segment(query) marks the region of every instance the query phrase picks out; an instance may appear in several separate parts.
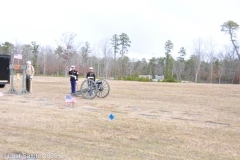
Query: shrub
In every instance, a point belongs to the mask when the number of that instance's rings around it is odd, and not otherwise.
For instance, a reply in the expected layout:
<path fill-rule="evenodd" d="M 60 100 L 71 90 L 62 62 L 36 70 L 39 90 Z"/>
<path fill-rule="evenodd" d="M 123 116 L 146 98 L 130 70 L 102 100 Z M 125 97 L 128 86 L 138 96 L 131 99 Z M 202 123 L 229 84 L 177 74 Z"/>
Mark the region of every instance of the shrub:
<path fill-rule="evenodd" d="M 134 81 L 147 82 L 152 82 L 152 79 L 146 78 L 142 78 L 144 77 L 139 78 L 135 76 L 131 76 L 129 77 L 121 77 L 123 78 L 119 77 L 118 76 L 117 80 L 121 80 L 130 81 Z"/>
<path fill-rule="evenodd" d="M 122 80 L 122 77 L 118 77 L 117 80 Z"/>
<path fill-rule="evenodd" d="M 179 82 L 173 78 L 169 78 L 171 79 L 165 79 L 161 82 L 170 82 L 174 83 Z"/>

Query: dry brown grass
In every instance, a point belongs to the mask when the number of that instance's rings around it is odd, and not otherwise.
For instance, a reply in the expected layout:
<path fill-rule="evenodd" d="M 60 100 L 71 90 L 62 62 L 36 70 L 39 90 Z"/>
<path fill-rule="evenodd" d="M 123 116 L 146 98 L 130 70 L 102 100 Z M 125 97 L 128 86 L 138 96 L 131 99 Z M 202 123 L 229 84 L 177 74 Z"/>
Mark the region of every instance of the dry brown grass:
<path fill-rule="evenodd" d="M 24 154 L 34 154 L 55 153 L 58 159 L 105 159 L 190 159 L 235 160 L 240 159 L 240 85 L 234 85 L 200 84 L 160 83 L 116 81 L 110 80 L 108 81 L 111 87 L 110 95 L 104 99 L 96 98 L 92 100 L 88 100 L 78 97 L 74 108 L 69 107 L 65 107 L 65 95 L 70 93 L 70 84 L 68 78 L 42 77 L 35 76 L 33 83 L 33 93 L 25 95 L 5 94 L 0 99 L 0 111 L 1 115 L 0 120 L 0 155 L 19 153 Z M 16 81 L 15 87 L 19 92 L 21 89 L 21 81 Z M 108 116 L 112 113 L 116 118 L 111 121 Z M 5 92 L 9 89 L 9 85 L 1 91 Z M 79 83 L 84 80 L 82 78 Z"/>

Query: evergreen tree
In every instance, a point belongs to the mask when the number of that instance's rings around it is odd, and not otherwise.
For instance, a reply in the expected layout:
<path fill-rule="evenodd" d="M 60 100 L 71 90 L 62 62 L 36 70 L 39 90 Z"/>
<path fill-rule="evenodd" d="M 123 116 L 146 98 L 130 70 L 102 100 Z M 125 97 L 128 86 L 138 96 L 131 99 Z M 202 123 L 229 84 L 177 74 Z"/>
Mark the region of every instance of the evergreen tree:
<path fill-rule="evenodd" d="M 165 44 L 165 48 L 166 52 L 165 53 L 166 56 L 165 59 L 166 57 L 165 62 L 165 70 L 164 77 L 167 79 L 172 78 L 172 74 L 173 64 L 174 59 L 172 58 L 171 53 L 170 55 L 172 48 L 173 50 L 174 45 L 173 44 L 169 39 Z"/>
<path fill-rule="evenodd" d="M 36 71 L 38 70 L 37 63 L 38 56 L 39 50 L 38 52 L 39 46 L 40 45 L 36 45 L 38 44 L 34 41 L 32 41 L 31 44 L 31 48 L 33 55 L 33 66 L 35 67 Z"/>
<path fill-rule="evenodd" d="M 239 25 L 235 22 L 230 20 L 228 21 L 223 23 L 223 25 L 221 25 L 221 31 L 226 33 L 230 35 L 230 39 L 234 47 L 235 51 L 236 52 L 239 59 L 240 61 L 240 55 L 239 50 L 238 52 L 239 47 L 236 43 L 236 39 L 235 38 L 237 37 L 236 32 L 239 28 Z"/>
<path fill-rule="evenodd" d="M 128 51 L 128 49 L 126 48 L 130 47 L 130 44 L 131 42 L 127 34 L 123 33 L 120 35 L 119 34 L 120 40 L 120 44 L 122 47 L 121 51 L 120 52 L 120 53 L 123 59 L 124 53 L 125 55 Z"/>
<path fill-rule="evenodd" d="M 117 34 L 114 34 L 112 38 L 113 39 L 110 39 L 112 43 L 111 44 L 113 45 L 114 51 L 114 78 L 116 78 L 116 55 L 118 52 L 120 43 L 119 45 L 119 38 Z"/>

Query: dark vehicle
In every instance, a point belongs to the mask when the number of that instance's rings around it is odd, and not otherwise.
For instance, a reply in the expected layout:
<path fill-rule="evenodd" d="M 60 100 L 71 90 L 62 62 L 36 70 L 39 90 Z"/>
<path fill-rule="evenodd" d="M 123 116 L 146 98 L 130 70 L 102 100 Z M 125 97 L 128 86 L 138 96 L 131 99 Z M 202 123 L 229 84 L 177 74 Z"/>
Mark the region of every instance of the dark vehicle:
<path fill-rule="evenodd" d="M 0 88 L 4 88 L 5 86 L 5 84 L 10 84 L 10 71 L 9 67 L 11 59 L 11 56 L 6 54 L 0 54 Z"/>

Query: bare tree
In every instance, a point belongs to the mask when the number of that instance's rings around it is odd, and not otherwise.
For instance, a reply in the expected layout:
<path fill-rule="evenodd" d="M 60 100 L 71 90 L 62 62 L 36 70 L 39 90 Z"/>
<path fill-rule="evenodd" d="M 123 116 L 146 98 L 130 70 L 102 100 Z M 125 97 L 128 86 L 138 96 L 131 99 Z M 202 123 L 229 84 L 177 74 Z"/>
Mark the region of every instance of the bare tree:
<path fill-rule="evenodd" d="M 98 76 L 100 75 L 101 65 L 100 66 L 101 61 L 100 56 L 101 58 L 101 43 L 97 43 L 99 44 L 95 44 L 93 48 L 92 48 L 90 53 L 91 57 L 89 64 L 90 62 L 90 67 L 91 65 L 94 69 L 97 77 Z"/>
<path fill-rule="evenodd" d="M 85 67 L 87 67 L 87 63 L 89 56 L 90 52 L 91 54 L 90 44 L 87 42 L 85 42 L 85 45 L 81 47 L 80 51 L 81 61 L 81 70 L 83 71 L 83 75 L 87 74 L 86 73 L 87 68 Z"/>
<path fill-rule="evenodd" d="M 206 51 L 206 55 L 209 61 L 210 65 L 210 83 L 212 83 L 213 79 L 213 65 L 215 53 L 215 46 L 216 46 L 212 39 L 210 39 L 206 41 L 205 45 Z"/>
<path fill-rule="evenodd" d="M 56 59 L 55 61 L 56 54 L 54 58 L 54 55 L 53 48 L 50 46 L 40 46 L 39 51 L 40 49 L 39 54 L 39 59 L 38 63 L 39 61 L 40 70 L 43 75 L 48 74 L 53 74 L 54 72 L 54 67 L 56 64 Z"/>
<path fill-rule="evenodd" d="M 23 46 L 19 43 L 21 42 L 15 41 L 14 50 L 14 54 L 22 54 L 22 50 Z M 18 62 L 19 64 L 19 59 L 17 60 Z M 20 64 L 21 62 L 21 61 L 24 59 L 20 60 Z"/>
<path fill-rule="evenodd" d="M 198 39 L 193 42 L 194 47 L 193 45 L 193 56 L 194 54 L 193 58 L 194 62 L 195 78 L 195 82 L 197 82 L 198 78 L 201 65 L 202 61 L 204 60 L 205 52 L 203 41 L 201 38 Z"/>
<path fill-rule="evenodd" d="M 138 60 L 134 59 L 131 59 L 130 62 L 128 70 L 129 68 L 129 76 L 131 77 L 133 74 L 135 70 L 136 62 Z"/>
<path fill-rule="evenodd" d="M 65 77 L 67 77 L 68 71 L 68 70 L 70 67 L 70 62 L 73 57 L 77 52 L 77 50 L 79 46 L 77 46 L 74 44 L 74 40 L 76 36 L 76 34 L 74 33 L 69 33 L 65 32 L 67 33 L 63 33 L 61 38 L 59 43 L 58 41 L 57 43 L 58 47 L 56 48 L 55 53 L 60 57 L 58 58 L 63 59 L 64 64 L 65 68 Z"/>
<path fill-rule="evenodd" d="M 30 44 L 26 44 L 22 46 L 22 50 L 21 54 L 23 55 L 23 60 L 26 60 L 24 61 L 22 62 L 25 63 L 30 60 L 32 59 L 31 53 L 32 55 L 31 45 Z"/>
<path fill-rule="evenodd" d="M 105 40 L 104 40 L 100 42 L 101 50 L 101 51 L 103 55 L 103 64 L 105 76 L 105 77 L 107 80 L 109 76 L 110 62 L 111 64 L 112 52 L 112 44 L 111 46 L 108 39 L 107 39 Z"/>

